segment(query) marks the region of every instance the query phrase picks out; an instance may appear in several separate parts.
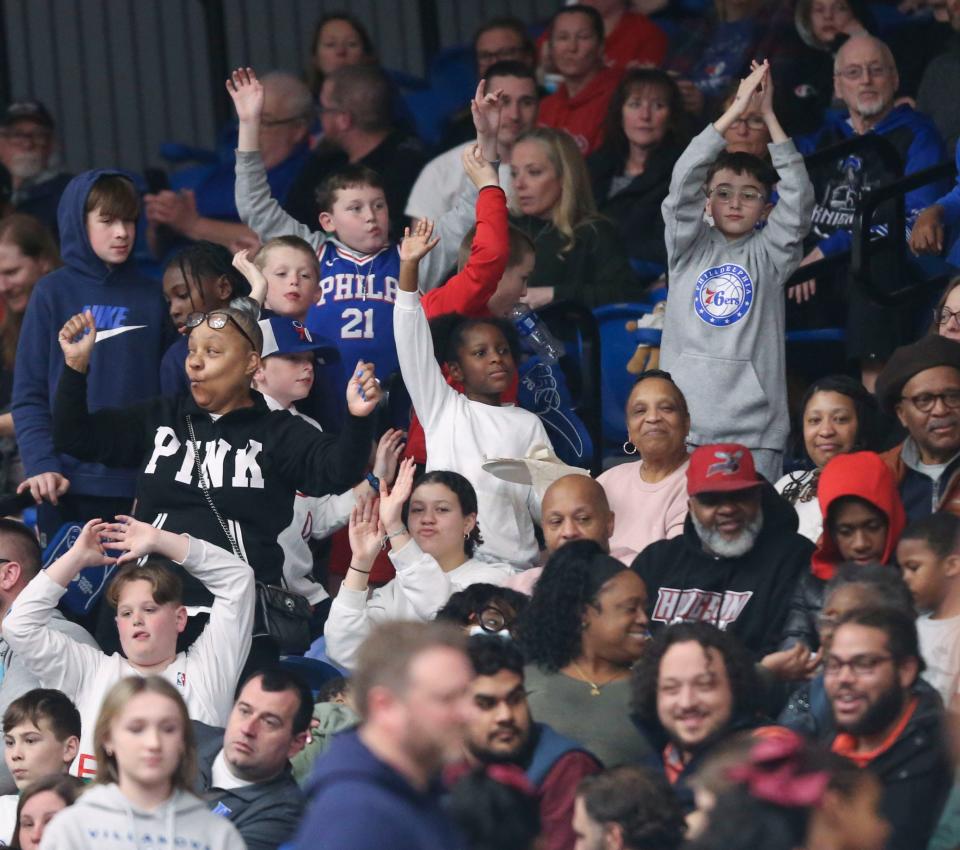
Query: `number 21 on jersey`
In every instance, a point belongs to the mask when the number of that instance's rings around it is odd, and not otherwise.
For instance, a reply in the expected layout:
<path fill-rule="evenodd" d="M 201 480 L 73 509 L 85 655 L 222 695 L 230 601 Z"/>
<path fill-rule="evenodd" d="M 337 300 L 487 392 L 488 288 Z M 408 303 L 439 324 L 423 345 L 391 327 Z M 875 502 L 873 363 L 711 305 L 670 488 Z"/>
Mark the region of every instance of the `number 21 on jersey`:
<path fill-rule="evenodd" d="M 346 321 L 341 330 L 341 339 L 374 339 L 373 319 L 375 311 L 371 308 L 364 310 L 354 307 L 344 309 L 340 317 Z"/>

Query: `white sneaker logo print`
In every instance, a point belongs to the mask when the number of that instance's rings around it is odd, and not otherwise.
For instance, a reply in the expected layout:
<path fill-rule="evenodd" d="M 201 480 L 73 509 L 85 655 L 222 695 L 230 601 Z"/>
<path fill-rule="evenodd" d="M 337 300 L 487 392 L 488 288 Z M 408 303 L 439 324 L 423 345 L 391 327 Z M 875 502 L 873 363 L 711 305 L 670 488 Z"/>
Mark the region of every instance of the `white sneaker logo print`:
<path fill-rule="evenodd" d="M 94 344 L 99 343 L 104 340 L 121 334 L 130 331 L 147 327 L 146 325 L 135 325 L 131 326 L 125 326 L 102 330 L 97 330 L 97 336 Z"/>

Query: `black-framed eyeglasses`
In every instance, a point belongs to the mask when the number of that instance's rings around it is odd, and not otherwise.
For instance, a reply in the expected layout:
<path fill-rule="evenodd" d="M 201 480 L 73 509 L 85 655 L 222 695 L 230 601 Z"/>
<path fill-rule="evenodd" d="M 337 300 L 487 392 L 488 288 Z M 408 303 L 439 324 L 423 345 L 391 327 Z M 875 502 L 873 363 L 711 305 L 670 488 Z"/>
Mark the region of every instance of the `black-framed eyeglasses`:
<path fill-rule="evenodd" d="M 833 655 L 829 655 L 824 664 L 824 671 L 825 675 L 835 676 L 840 674 L 844 668 L 848 667 L 854 676 L 867 675 L 873 674 L 880 664 L 893 660 L 893 656 L 889 654 L 859 654 L 845 661 Z"/>
<path fill-rule="evenodd" d="M 918 411 L 926 413 L 932 411 L 935 406 L 937 401 L 940 399 L 947 408 L 953 410 L 960 409 L 960 390 L 949 390 L 939 393 L 920 393 L 913 396 L 901 396 L 901 401 L 909 401 Z"/>
<path fill-rule="evenodd" d="M 729 125 L 730 129 L 737 128 L 745 125 L 752 130 L 766 129 L 766 123 L 763 117 L 754 115 L 744 118 L 742 117 L 735 120 Z"/>
<path fill-rule="evenodd" d="M 960 324 L 960 311 L 953 311 L 946 307 L 942 307 L 939 311 L 935 308 L 933 310 L 934 321 L 940 326 L 947 325 L 952 319 L 955 323 Z"/>
<path fill-rule="evenodd" d="M 232 323 L 242 335 L 250 344 L 254 351 L 258 351 L 258 346 L 238 321 L 228 313 L 220 311 L 215 311 L 208 313 L 198 311 L 188 314 L 185 323 L 186 327 L 191 330 L 197 327 L 205 321 L 208 326 L 215 330 L 222 330 L 228 323 Z"/>

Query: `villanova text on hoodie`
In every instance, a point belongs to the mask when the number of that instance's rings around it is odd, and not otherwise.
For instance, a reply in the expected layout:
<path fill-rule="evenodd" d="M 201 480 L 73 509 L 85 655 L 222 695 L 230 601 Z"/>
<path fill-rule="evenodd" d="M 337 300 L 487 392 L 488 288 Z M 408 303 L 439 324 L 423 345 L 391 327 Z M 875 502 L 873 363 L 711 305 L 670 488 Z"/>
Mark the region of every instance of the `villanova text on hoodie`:
<path fill-rule="evenodd" d="M 706 552 L 688 514 L 682 536 L 652 543 L 634 560 L 632 567 L 645 582 L 650 603 L 649 616 L 654 630 L 675 622 L 707 621 L 739 638 L 757 660 L 777 648 L 793 589 L 800 577 L 809 567 L 813 543 L 797 533 L 798 519 L 794 509 L 767 484 L 762 489 L 763 526 L 752 548 L 742 557 L 724 558 Z"/>
<path fill-rule="evenodd" d="M 58 341 L 59 330 L 72 315 L 92 310 L 98 331 L 89 371 L 89 402 L 92 409 L 130 404 L 159 394 L 159 366 L 170 335 L 169 320 L 159 285 L 138 272 L 132 259 L 112 267 L 95 255 L 87 234 L 85 206 L 88 194 L 97 178 L 122 172 L 97 170 L 84 172 L 70 181 L 60 201 L 58 216 L 64 266 L 43 277 L 35 286 L 25 314 L 16 357 L 12 408 L 18 443 L 27 476 L 56 471 L 71 481 L 71 494 L 122 497 L 134 495 L 134 469 L 109 468 L 97 463 L 84 463 L 56 451 L 52 433 L 52 407 L 64 360 Z"/>
<path fill-rule="evenodd" d="M 236 828 L 226 819 L 209 811 L 202 800 L 190 793 L 178 789 L 163 805 L 151 811 L 144 810 L 129 802 L 116 784 L 96 785 L 85 791 L 74 805 L 59 812 L 45 828 L 41 845 L 47 850 L 143 850 L 160 847 L 196 850 L 245 850 L 245 844 Z"/>
<path fill-rule="evenodd" d="M 292 849 L 297 850 L 388 850 L 459 850 L 465 846 L 452 822 L 441 806 L 441 789 L 438 785 L 425 790 L 416 789 L 405 777 L 375 755 L 362 741 L 357 730 L 337 734 L 327 751 L 318 760 L 308 787 L 309 804 Z"/>

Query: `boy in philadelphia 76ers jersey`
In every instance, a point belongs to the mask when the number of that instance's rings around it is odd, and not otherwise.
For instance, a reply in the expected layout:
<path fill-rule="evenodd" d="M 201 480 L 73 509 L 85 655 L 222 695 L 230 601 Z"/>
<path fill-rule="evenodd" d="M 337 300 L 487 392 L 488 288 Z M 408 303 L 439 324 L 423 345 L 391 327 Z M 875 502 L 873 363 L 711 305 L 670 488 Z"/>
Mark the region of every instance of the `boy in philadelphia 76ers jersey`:
<path fill-rule="evenodd" d="M 741 82 L 734 100 L 723 116 L 697 136 L 677 162 L 673 172 L 669 194 L 662 206 L 670 283 L 661 350 L 661 368 L 668 369 L 688 400 L 691 422 L 689 441 L 694 445 L 736 441 L 750 448 L 759 472 L 772 482 L 779 478 L 789 426 L 785 374 L 785 283 L 801 262 L 803 240 L 810 226 L 814 195 L 801 155 L 782 129 L 774 113 L 769 64 L 765 60 Z M 773 167 L 748 153 L 725 153 L 723 133 L 746 113 L 760 111 L 772 138 L 770 150 Z M 769 201 L 776 181 L 779 200 L 774 207 Z M 714 225 L 705 221 L 703 192 L 707 192 L 706 211 Z"/>
<path fill-rule="evenodd" d="M 345 368 L 339 382 L 344 389 L 351 376 L 347 370 L 360 359 L 377 363 L 378 375 L 387 376 L 399 370 L 393 334 L 393 309 L 398 285 L 399 265 L 398 246 L 389 242 L 388 210 L 382 182 L 376 172 L 355 163 L 331 175 L 317 190 L 320 231 L 312 231 L 288 215 L 271 195 L 258 145 L 264 91 L 251 68 L 236 70 L 226 84 L 240 119 L 236 160 L 236 202 L 241 218 L 265 242 L 278 236 L 295 235 L 310 243 L 320 262 L 319 287 L 306 321 L 310 331 L 335 343 Z M 474 193 L 462 196 L 438 222 L 439 250 L 425 259 L 429 262 L 422 276 L 424 290 L 442 283 L 441 276 L 456 264 L 459 245 L 474 222 Z M 479 141 L 488 161 L 495 160 L 500 108 L 498 92 L 484 96 L 479 89 L 473 108 Z"/>

